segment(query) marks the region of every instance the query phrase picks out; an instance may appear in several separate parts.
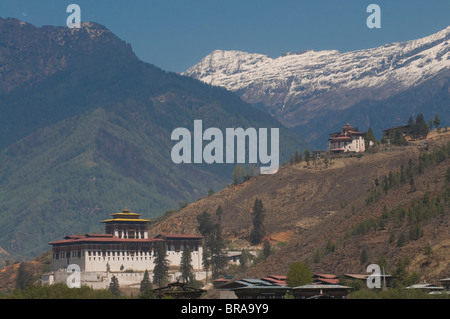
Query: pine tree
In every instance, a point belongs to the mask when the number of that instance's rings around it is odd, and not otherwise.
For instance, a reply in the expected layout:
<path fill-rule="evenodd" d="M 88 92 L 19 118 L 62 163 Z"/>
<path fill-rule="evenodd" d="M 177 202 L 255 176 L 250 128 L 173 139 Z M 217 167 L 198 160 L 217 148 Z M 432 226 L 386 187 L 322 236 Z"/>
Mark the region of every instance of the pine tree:
<path fill-rule="evenodd" d="M 202 236 L 207 236 L 212 231 L 214 227 L 214 223 L 212 222 L 211 217 L 208 213 L 209 212 L 204 211 L 203 213 L 197 216 L 198 227 L 197 228 Z"/>
<path fill-rule="evenodd" d="M 406 182 L 406 176 L 404 166 L 405 165 L 401 164 L 400 177 L 400 181 L 401 185 L 404 185 Z"/>
<path fill-rule="evenodd" d="M 224 251 L 226 247 L 225 242 L 222 236 L 221 229 L 218 224 L 216 226 L 209 236 L 206 239 L 206 249 L 209 250 L 210 257 L 210 261 L 209 263 L 211 267 L 212 274 L 212 278 L 215 279 L 222 275 L 225 268 L 227 264 L 227 260 Z"/>
<path fill-rule="evenodd" d="M 168 283 L 168 275 L 169 263 L 166 257 L 166 248 L 164 243 L 160 242 L 158 242 L 155 246 L 155 266 L 153 272 L 154 272 L 153 281 L 158 287 L 162 287 Z"/>
<path fill-rule="evenodd" d="M 118 279 L 117 280 L 116 276 L 112 276 L 110 284 L 109 289 L 113 295 L 117 297 L 120 296 L 120 289 Z"/>
<path fill-rule="evenodd" d="M 418 114 L 416 121 L 413 128 L 413 136 L 418 137 L 426 138 L 429 132 L 429 128 L 426 122 L 425 121 L 424 117 L 422 114 Z"/>
<path fill-rule="evenodd" d="M 220 223 L 215 224 L 212 222 L 211 217 L 206 211 L 197 217 L 198 224 L 198 229 L 205 238 L 204 240 L 203 259 L 203 267 L 207 270 L 211 268 L 213 278 L 218 278 L 219 275 L 223 273 L 227 263 L 227 260 L 224 251 L 226 247 L 225 242 L 222 236 L 221 220 L 222 212 L 222 208 L 220 205 L 216 210 L 216 214 Z"/>
<path fill-rule="evenodd" d="M 223 210 L 221 206 L 219 205 L 216 210 L 216 213 L 215 211 L 217 218 L 218 216 L 218 223 L 219 227 L 221 227 L 222 217 Z"/>
<path fill-rule="evenodd" d="M 241 252 L 240 263 L 240 267 L 241 271 L 246 271 L 251 261 L 251 255 L 247 250 L 243 249 Z"/>
<path fill-rule="evenodd" d="M 260 199 L 256 199 L 254 204 L 253 211 L 253 229 L 250 235 L 252 244 L 257 244 L 261 243 L 262 240 L 265 235 L 265 231 L 263 223 L 264 221 L 264 210 L 262 201 Z"/>
<path fill-rule="evenodd" d="M 263 246 L 263 252 L 264 260 L 265 260 L 270 256 L 271 252 L 271 246 L 268 240 L 265 240 Z"/>
<path fill-rule="evenodd" d="M 309 162 L 311 158 L 310 151 L 306 148 L 304 152 L 304 158 L 308 165 L 309 165 Z"/>
<path fill-rule="evenodd" d="M 189 247 L 190 246 L 185 246 L 182 254 L 180 266 L 181 278 L 181 280 L 187 284 L 191 284 L 194 280 L 195 278 L 193 272 L 192 262 L 191 251 Z"/>
<path fill-rule="evenodd" d="M 371 128 L 369 128 L 367 132 L 365 137 L 366 149 L 369 147 L 371 141 L 374 145 L 376 143 L 376 139 L 374 134 Z"/>
<path fill-rule="evenodd" d="M 393 133 L 393 137 L 391 141 L 391 144 L 399 146 L 403 146 L 408 144 L 405 138 L 400 130 L 396 129 Z"/>
<path fill-rule="evenodd" d="M 151 284 L 149 276 L 148 270 L 145 270 L 144 274 L 143 279 L 140 284 L 140 292 L 141 294 L 151 289 Z"/>
<path fill-rule="evenodd" d="M 16 282 L 16 287 L 21 290 L 23 290 L 30 285 L 33 281 L 33 275 L 24 262 L 22 262 L 19 267 Z"/>
<path fill-rule="evenodd" d="M 445 175 L 447 182 L 449 182 L 450 184 L 450 166 L 448 169 L 447 167 L 446 175 Z"/>
<path fill-rule="evenodd" d="M 361 252 L 360 257 L 360 264 L 363 265 L 367 263 L 368 257 L 367 252 L 364 248 Z"/>
<path fill-rule="evenodd" d="M 433 123 L 434 125 L 438 131 L 439 133 L 440 126 L 440 122 L 441 124 L 439 116 L 436 113 Z"/>

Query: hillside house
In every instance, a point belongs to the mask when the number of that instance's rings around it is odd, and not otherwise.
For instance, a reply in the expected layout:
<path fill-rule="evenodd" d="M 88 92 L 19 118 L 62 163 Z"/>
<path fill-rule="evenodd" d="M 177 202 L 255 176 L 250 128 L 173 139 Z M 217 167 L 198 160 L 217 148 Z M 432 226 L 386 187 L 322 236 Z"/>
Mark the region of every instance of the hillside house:
<path fill-rule="evenodd" d="M 390 135 L 396 132 L 394 131 L 398 131 L 405 136 L 407 136 L 411 135 L 411 125 L 402 125 L 404 126 L 393 127 L 388 129 L 382 130 L 383 136 L 383 138 L 388 139 L 394 138 Z"/>
<path fill-rule="evenodd" d="M 340 132 L 330 134 L 329 143 L 329 151 L 332 153 L 357 152 L 365 152 L 365 133 L 359 132 L 349 124 L 345 125 Z"/>

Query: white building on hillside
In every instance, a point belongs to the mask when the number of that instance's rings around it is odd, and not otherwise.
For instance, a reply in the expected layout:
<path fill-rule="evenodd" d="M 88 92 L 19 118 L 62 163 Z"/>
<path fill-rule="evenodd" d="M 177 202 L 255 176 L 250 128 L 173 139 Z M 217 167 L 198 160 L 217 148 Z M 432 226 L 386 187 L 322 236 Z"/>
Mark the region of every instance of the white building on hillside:
<path fill-rule="evenodd" d="M 352 127 L 348 124 L 342 128 L 341 132 L 335 133 L 330 134 L 329 145 L 329 151 L 333 153 L 352 152 L 365 152 L 365 133 L 359 132 Z"/>

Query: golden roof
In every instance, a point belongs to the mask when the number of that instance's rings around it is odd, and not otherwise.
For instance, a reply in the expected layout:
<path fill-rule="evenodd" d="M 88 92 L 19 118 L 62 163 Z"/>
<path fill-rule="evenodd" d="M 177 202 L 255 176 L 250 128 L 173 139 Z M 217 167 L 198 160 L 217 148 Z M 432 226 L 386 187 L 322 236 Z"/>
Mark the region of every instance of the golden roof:
<path fill-rule="evenodd" d="M 113 214 L 110 216 L 113 216 L 113 219 L 111 219 L 100 221 L 103 222 L 114 222 L 118 221 L 120 222 L 124 221 L 141 222 L 149 222 L 152 220 L 144 219 L 139 219 L 139 216 L 141 216 L 141 214 L 135 213 L 131 213 L 129 209 L 125 209 L 121 211 L 123 212 Z"/>

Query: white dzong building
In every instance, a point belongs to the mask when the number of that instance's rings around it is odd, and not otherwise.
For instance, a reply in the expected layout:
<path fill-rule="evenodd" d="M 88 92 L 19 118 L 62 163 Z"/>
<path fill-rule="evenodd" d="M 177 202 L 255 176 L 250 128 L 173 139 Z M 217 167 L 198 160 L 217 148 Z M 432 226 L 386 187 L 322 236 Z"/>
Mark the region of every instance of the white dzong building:
<path fill-rule="evenodd" d="M 152 272 L 154 268 L 155 252 L 155 245 L 160 242 L 165 243 L 167 260 L 172 268 L 180 267 L 182 252 L 188 246 L 191 253 L 192 267 L 194 271 L 202 271 L 203 236 L 184 234 L 162 234 L 155 236 L 150 236 L 148 232 L 147 227 L 151 220 L 141 219 L 139 215 L 126 209 L 119 213 L 112 214 L 112 218 L 102 221 L 105 225 L 105 234 L 68 235 L 62 240 L 48 243 L 53 246 L 52 253 L 51 274 L 65 272 L 69 265 L 76 265 L 82 273 L 84 278 L 92 278 L 86 281 L 98 279 L 105 282 L 113 273 L 120 278 L 133 273 L 137 284 L 142 279 L 142 275 L 146 270 Z M 102 288 L 108 283 L 101 284 L 91 286 Z"/>
<path fill-rule="evenodd" d="M 350 124 L 348 124 L 342 128 L 341 132 L 335 133 L 330 134 L 329 143 L 329 150 L 331 153 L 354 152 L 365 152 L 365 133 L 359 132 L 353 128 Z"/>

